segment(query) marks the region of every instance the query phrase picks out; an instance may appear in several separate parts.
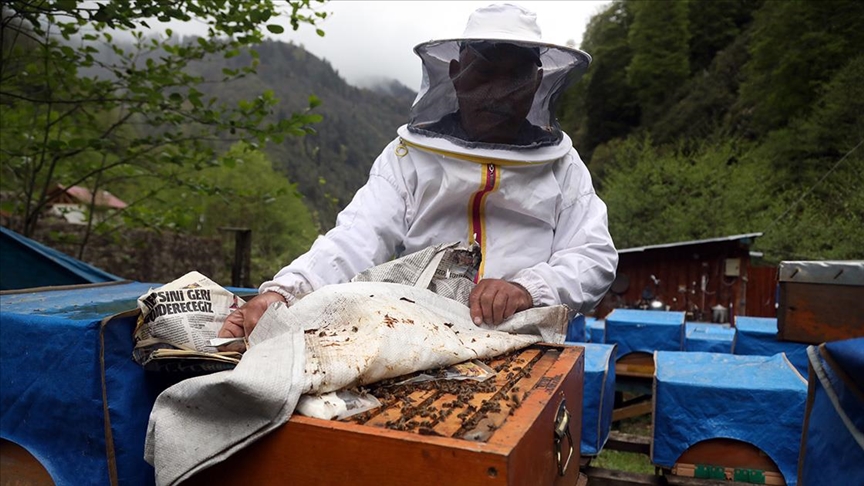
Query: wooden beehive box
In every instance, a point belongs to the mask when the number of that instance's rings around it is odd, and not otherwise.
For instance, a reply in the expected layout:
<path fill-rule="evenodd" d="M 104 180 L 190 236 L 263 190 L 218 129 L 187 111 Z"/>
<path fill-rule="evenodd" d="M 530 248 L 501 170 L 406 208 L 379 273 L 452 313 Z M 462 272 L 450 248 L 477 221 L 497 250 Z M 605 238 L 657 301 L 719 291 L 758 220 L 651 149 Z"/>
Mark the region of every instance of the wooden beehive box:
<path fill-rule="evenodd" d="M 720 480 L 744 483 L 764 484 L 771 486 L 786 486 L 786 481 L 775 463 L 763 451 L 748 443 L 731 439 L 720 438 L 703 441 L 693 445 L 684 452 L 671 470 L 671 474 L 678 476 Z"/>
<path fill-rule="evenodd" d="M 779 271 L 778 336 L 780 340 L 815 344 L 864 336 L 864 261 L 809 261 L 805 262 L 781 262 Z"/>
<path fill-rule="evenodd" d="M 498 374 L 484 383 L 443 381 L 412 385 L 371 387 L 370 391 L 383 401 L 382 407 L 341 421 L 329 421 L 294 415 L 287 424 L 225 461 L 195 476 L 186 484 L 406 485 L 575 485 L 580 482 L 579 462 L 584 354 L 583 347 L 540 344 L 487 362 Z M 569 421 L 562 419 L 566 408 Z"/>

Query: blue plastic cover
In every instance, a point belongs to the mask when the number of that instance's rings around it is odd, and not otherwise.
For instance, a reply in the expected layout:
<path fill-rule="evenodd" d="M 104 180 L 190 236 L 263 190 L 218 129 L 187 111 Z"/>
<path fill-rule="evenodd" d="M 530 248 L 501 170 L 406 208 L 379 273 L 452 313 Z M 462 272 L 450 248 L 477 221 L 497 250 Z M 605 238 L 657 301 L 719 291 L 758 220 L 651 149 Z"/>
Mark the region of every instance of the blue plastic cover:
<path fill-rule="evenodd" d="M 4 227 L 0 227 L 0 286 L 0 290 L 13 290 L 38 287 L 119 281 L 123 279 L 34 241 Z"/>
<path fill-rule="evenodd" d="M 810 346 L 808 350 L 812 373 L 810 381 L 805 429 L 802 441 L 798 475 L 799 482 L 806 485 L 825 484 L 864 484 L 864 386 L 864 337 L 842 341 L 831 342 L 818 347 Z"/>
<path fill-rule="evenodd" d="M 143 460 L 144 439 L 150 412 L 157 395 L 179 378 L 146 372 L 132 360 L 134 316 L 107 318 L 137 308 L 137 298 L 159 284 L 123 282 L 77 288 L 0 295 L 0 370 L 0 436 L 25 448 L 43 465 L 58 485 L 112 484 L 108 457 L 114 457 L 117 483 L 123 485 L 154 484 L 153 468 Z M 256 289 L 230 288 L 237 295 L 255 295 Z M 106 439 L 106 425 L 110 427 L 111 439 Z"/>
<path fill-rule="evenodd" d="M 685 338 L 684 351 L 693 351 L 723 353 L 732 353 L 736 330 L 729 325 L 698 322 L 685 322 Z"/>
<path fill-rule="evenodd" d="M 117 477 L 120 484 L 153 484 L 153 469 L 143 459 L 143 445 L 149 413 L 156 396 L 167 384 L 157 382 L 131 360 L 135 317 L 113 319 L 103 325 L 102 320 L 118 312 L 136 308 L 136 299 L 151 287 L 147 283 L 124 283 L 88 288 L 5 295 L 0 296 L 0 331 L 3 337 L 0 353 L 0 436 L 24 447 L 43 465 L 58 485 L 110 484 L 108 455 L 116 457 Z M 109 421 L 113 441 L 106 440 L 106 425 Z"/>
<path fill-rule="evenodd" d="M 606 316 L 605 344 L 618 344 L 618 359 L 632 352 L 641 352 L 652 353 L 657 350 L 678 351 L 683 350 L 683 340 L 685 317 L 685 312 L 673 312 L 630 309 L 616 309 Z"/>
<path fill-rule="evenodd" d="M 739 440 L 757 446 L 775 462 L 789 486 L 795 486 L 798 456 L 807 390 L 807 384 L 782 354 L 767 357 L 757 356 L 738 356 L 715 353 L 658 351 L 655 355 L 654 425 L 652 447 L 652 461 L 657 465 L 671 468 L 683 452 L 696 443 L 709 439 L 724 438 Z"/>
<path fill-rule="evenodd" d="M 615 384 L 615 345 L 587 343 L 581 345 L 585 347 L 585 360 L 583 394 L 581 452 L 581 456 L 594 456 L 598 455 L 607 441 L 611 427 L 611 419 L 614 406 Z"/>
<path fill-rule="evenodd" d="M 605 320 L 601 319 L 590 318 L 586 320 L 586 332 L 588 336 L 588 342 L 595 343 L 605 343 Z"/>
<path fill-rule="evenodd" d="M 737 332 L 732 354 L 743 355 L 769 356 L 779 353 L 785 353 L 788 359 L 803 376 L 807 377 L 808 369 L 807 344 L 778 340 L 777 318 L 735 316 L 735 325 Z"/>
<path fill-rule="evenodd" d="M 836 363 L 838 368 L 844 371 L 846 376 L 853 383 L 855 388 L 859 390 L 864 390 L 864 338 L 856 338 L 841 341 L 837 341 L 825 343 L 825 347 Z"/>
<path fill-rule="evenodd" d="M 569 323 L 565 340 L 567 342 L 585 342 L 586 330 L 586 317 L 582 314 L 577 314 Z"/>

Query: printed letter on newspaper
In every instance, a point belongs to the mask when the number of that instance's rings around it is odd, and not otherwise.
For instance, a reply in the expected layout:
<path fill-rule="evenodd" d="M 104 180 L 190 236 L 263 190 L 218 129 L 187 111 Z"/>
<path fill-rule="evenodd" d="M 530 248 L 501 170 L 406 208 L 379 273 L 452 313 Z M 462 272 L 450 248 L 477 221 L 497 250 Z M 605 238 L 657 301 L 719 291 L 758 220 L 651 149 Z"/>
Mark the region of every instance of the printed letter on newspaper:
<path fill-rule="evenodd" d="M 187 372 L 207 372 L 231 369 L 239 362 L 240 354 L 235 352 L 221 352 L 210 344 L 210 340 L 216 337 L 226 317 L 245 302 L 244 301 L 198 272 L 190 272 L 182 277 L 161 287 L 151 290 L 137 300 L 140 313 L 135 332 L 134 360 L 149 370 L 162 370 Z"/>

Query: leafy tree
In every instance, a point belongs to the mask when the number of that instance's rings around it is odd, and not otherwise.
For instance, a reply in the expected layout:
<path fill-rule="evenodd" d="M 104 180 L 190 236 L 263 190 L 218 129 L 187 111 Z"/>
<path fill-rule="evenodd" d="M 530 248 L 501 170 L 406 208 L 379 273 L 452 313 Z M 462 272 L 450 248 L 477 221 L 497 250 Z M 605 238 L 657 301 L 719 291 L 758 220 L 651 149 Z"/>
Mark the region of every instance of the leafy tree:
<path fill-rule="evenodd" d="M 778 175 L 770 189 L 775 195 L 772 211 L 767 215 L 766 233 L 759 243 L 776 259 L 864 259 L 864 196 L 861 189 L 864 185 L 864 85 L 860 82 L 864 75 L 864 55 L 858 55 L 845 66 L 824 86 L 811 114 L 795 120 L 786 128 L 772 132 L 753 155 Z"/>
<path fill-rule="evenodd" d="M 683 36 L 679 14 L 658 9 L 675 9 L 685 2 L 645 2 L 621 0 L 591 20 L 583 46 L 595 55 L 595 62 L 582 87 L 573 88 L 562 107 L 561 118 L 577 126 L 577 140 L 589 142 L 589 164 L 599 191 L 609 206 L 611 231 L 619 247 L 636 246 L 756 231 L 765 232 L 755 245 L 772 263 L 785 259 L 864 259 L 860 242 L 864 240 L 864 140 L 864 83 L 864 62 L 856 46 L 864 44 L 858 19 L 864 17 L 864 3 L 847 0 L 807 1 L 721 0 L 688 0 L 688 34 Z M 586 108 L 589 101 L 600 107 L 619 106 L 622 99 L 639 99 L 642 120 L 595 138 L 585 137 L 591 127 L 613 127 L 625 120 L 620 111 Z M 625 96 L 618 78 L 608 74 L 603 85 L 591 85 L 601 78 L 603 57 L 614 63 L 625 59 L 632 91 Z M 683 76 L 682 40 L 687 38 L 690 73 Z M 630 22 L 619 21 L 625 16 L 613 12 L 629 13 Z"/>
<path fill-rule="evenodd" d="M 308 103 L 308 95 L 313 92 L 324 101 L 314 111 L 325 118 L 315 125 L 315 132 L 302 137 L 288 137 L 280 143 L 269 143 L 264 148 L 275 168 L 297 184 L 307 203 L 314 212 L 322 229 L 329 229 L 334 224 L 337 212 L 349 202 L 358 188 L 367 180 L 372 163 L 382 150 L 396 135 L 396 128 L 407 122 L 413 96 L 396 97 L 350 86 L 330 64 L 305 51 L 302 47 L 288 43 L 268 40 L 255 47 L 263 61 L 254 75 L 228 83 L 209 84 L 200 88 L 208 95 L 228 100 L 253 97 L 262 90 L 271 89 L 280 102 L 275 114 L 276 118 L 304 108 Z M 194 65 L 194 72 L 206 77 L 218 76 L 224 68 L 235 69 L 249 61 L 249 54 L 242 53 L 231 59 L 214 58 Z"/>
<path fill-rule="evenodd" d="M 816 1 L 791 0 L 787 1 L 769 1 L 756 13 L 752 43 L 750 49 L 752 57 L 744 69 L 746 79 L 741 88 L 741 111 L 752 111 L 752 127 L 760 135 L 765 135 L 770 130 L 783 127 L 794 118 L 808 115 L 818 97 L 822 86 L 853 57 L 860 52 L 860 46 L 864 44 L 864 31 L 861 27 L 861 20 L 864 16 L 864 3 L 856 0 L 838 0 Z"/>
<path fill-rule="evenodd" d="M 745 27 L 749 25 L 753 18 L 753 13 L 760 8 L 765 0 L 689 0 L 688 16 L 690 36 L 689 47 L 690 54 L 689 61 L 691 72 L 696 73 L 708 68 L 717 53 L 730 45 Z"/>
<path fill-rule="evenodd" d="M 640 113 L 635 94 L 627 82 L 626 71 L 632 55 L 627 39 L 629 26 L 632 21 L 629 2 L 615 1 L 606 9 L 592 18 L 587 27 L 581 48 L 593 56 L 593 60 L 584 78 L 570 89 L 562 100 L 559 117 L 563 129 L 574 136 L 574 141 L 583 158 L 590 159 L 594 149 L 602 143 L 628 133 L 639 124 Z"/>
<path fill-rule="evenodd" d="M 633 21 L 628 30 L 629 45 L 633 55 L 627 69 L 627 80 L 630 86 L 635 89 L 642 109 L 643 123 L 653 121 L 667 98 L 688 79 L 690 73 L 689 62 L 688 2 L 681 0 L 665 2 L 630 2 L 633 13 Z"/>
<path fill-rule="evenodd" d="M 149 221 L 157 217 L 161 218 L 163 225 L 187 234 L 206 236 L 224 235 L 225 261 L 232 261 L 234 235 L 223 232 L 223 228 L 247 228 L 252 230 L 252 256 L 251 281 L 260 282 L 268 279 L 282 267 L 307 250 L 319 232 L 311 213 L 295 185 L 274 169 L 270 160 L 262 151 L 244 143 L 237 143 L 222 158 L 222 163 L 183 178 L 183 184 L 160 190 L 157 194 L 146 198 L 125 215 L 128 219 Z M 146 193 L 146 187 L 128 187 L 126 193 Z M 226 275 L 215 275 L 216 279 L 227 282 L 230 268 L 225 268 Z"/>
<path fill-rule="evenodd" d="M 645 127 L 658 143 L 694 142 L 698 144 L 705 139 L 714 138 L 730 137 L 736 134 L 734 106 L 738 100 L 738 94 L 740 83 L 740 70 L 749 57 L 747 50 L 747 35 L 740 35 L 733 43 L 717 53 L 706 70 L 691 77 L 655 122 Z"/>
<path fill-rule="evenodd" d="M 263 41 L 265 29 L 278 34 L 285 29 L 275 21 L 281 5 L 271 0 L 180 0 L 172 2 L 137 0 L 123 2 L 19 1 L 4 2 L 0 32 L 3 42 L 0 61 L 0 102 L 2 106 L 3 148 L 0 152 L 4 189 L 18 189 L 17 199 L 23 234 L 31 235 L 47 203 L 51 186 L 60 179 L 67 186 L 84 185 L 96 190 L 105 180 L 118 177 L 171 178 L 218 163 L 214 141 L 226 138 L 258 142 L 281 141 L 284 135 L 301 135 L 312 132 L 309 124 L 319 121 L 321 116 L 307 112 L 318 103 L 312 98 L 306 110 L 278 120 L 268 120 L 278 101 L 268 90 L 230 106 L 201 92 L 200 85 L 207 81 L 229 81 L 255 73 L 258 56 L 251 50 L 251 64 L 221 72 L 216 80 L 189 73 L 189 64 L 209 56 L 236 57 L 243 49 Z M 162 34 L 144 35 L 151 23 L 195 20 L 207 24 L 207 36 L 183 43 L 176 42 L 170 28 Z M 284 4 L 290 12 L 289 24 L 296 30 L 302 23 L 313 24 L 327 14 L 313 10 L 312 0 L 293 0 Z M 124 47 L 120 37 L 132 38 L 133 48 Z M 108 62 L 98 55 L 107 49 L 112 54 Z M 103 74 L 84 74 L 96 68 Z"/>
<path fill-rule="evenodd" d="M 719 235 L 742 233 L 761 230 L 763 222 L 759 217 L 770 204 L 770 195 L 766 189 L 753 188 L 752 181 L 768 182 L 772 176 L 769 170 L 757 163 L 750 163 L 745 157 L 748 148 L 731 141 L 705 145 L 695 150 L 655 146 L 650 138 L 632 138 L 609 146 L 613 154 L 607 162 L 607 177 L 600 194 L 609 207 L 610 230 L 617 246 L 623 248 L 669 242 L 709 238 Z"/>

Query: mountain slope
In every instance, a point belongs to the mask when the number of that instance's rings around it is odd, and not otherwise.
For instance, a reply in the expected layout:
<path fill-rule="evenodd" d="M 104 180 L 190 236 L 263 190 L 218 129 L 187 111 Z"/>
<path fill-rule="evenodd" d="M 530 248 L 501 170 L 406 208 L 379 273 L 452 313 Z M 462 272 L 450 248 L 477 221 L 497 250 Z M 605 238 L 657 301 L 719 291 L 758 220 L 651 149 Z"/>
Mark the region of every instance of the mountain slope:
<path fill-rule="evenodd" d="M 396 128 L 407 122 L 414 93 L 403 86 L 392 94 L 353 87 L 345 82 L 331 65 L 293 44 L 269 41 L 257 47 L 260 60 L 256 75 L 230 83 L 206 84 L 203 90 L 227 103 L 235 103 L 242 99 L 251 99 L 269 88 L 280 101 L 276 117 L 290 117 L 290 113 L 306 109 L 310 95 L 316 95 L 323 103 L 314 111 L 324 116 L 324 121 L 314 125 L 317 134 L 300 137 L 287 137 L 282 144 L 269 143 L 265 148 L 276 167 L 297 185 L 310 207 L 317 212 L 322 229 L 333 227 L 336 213 L 349 202 L 354 193 L 367 179 L 370 167 L 380 152 L 396 135 Z M 218 79 L 223 68 L 232 69 L 247 65 L 251 59 L 247 54 L 226 60 L 209 60 L 196 67 L 206 79 Z"/>

